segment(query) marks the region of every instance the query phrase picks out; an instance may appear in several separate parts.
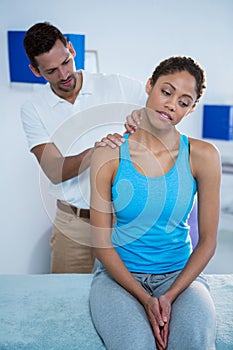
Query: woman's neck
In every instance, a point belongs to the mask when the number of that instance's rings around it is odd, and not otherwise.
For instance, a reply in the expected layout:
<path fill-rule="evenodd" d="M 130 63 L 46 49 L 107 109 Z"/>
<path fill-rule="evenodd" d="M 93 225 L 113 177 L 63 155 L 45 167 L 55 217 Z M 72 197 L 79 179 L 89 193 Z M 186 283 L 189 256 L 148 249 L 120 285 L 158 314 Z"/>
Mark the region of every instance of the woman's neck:
<path fill-rule="evenodd" d="M 129 141 L 129 146 L 131 158 L 133 162 L 135 167 L 138 171 L 144 175 L 151 177 L 156 177 L 165 175 L 174 165 L 179 153 L 180 143 L 180 134 L 175 127 L 168 131 L 162 131 L 152 134 L 149 131 L 139 127 L 135 133 L 130 136 Z"/>
<path fill-rule="evenodd" d="M 177 149 L 179 146 L 179 142 L 180 134 L 174 126 L 172 128 L 166 129 L 162 129 L 164 130 L 149 127 L 143 122 L 141 122 L 141 123 L 137 130 L 130 138 L 139 144 L 143 144 L 142 145 L 147 147 L 147 149 L 155 149 L 160 150 L 166 148 L 164 149 L 170 150 Z"/>

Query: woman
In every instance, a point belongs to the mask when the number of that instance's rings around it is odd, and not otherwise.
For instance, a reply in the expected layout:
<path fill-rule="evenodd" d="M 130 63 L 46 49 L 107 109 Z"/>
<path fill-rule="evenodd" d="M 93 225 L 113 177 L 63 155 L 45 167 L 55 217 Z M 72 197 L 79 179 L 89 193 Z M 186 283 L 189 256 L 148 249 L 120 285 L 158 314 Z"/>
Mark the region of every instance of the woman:
<path fill-rule="evenodd" d="M 176 127 L 181 120 L 193 111 L 203 94 L 205 87 L 205 77 L 203 69 L 192 58 L 179 56 L 167 59 L 159 64 L 145 86 L 148 96 L 146 107 L 139 112 L 143 118 L 136 132 L 125 136 L 126 142 L 118 149 L 98 148 L 93 155 L 91 169 L 91 217 L 94 251 L 101 264 L 93 279 L 90 296 L 90 304 L 93 322 L 107 349 L 128 350 L 170 349 L 175 350 L 208 350 L 215 349 L 215 311 L 206 280 L 202 272 L 215 252 L 218 226 L 221 167 L 219 152 L 212 144 L 182 135 Z M 192 249 L 187 222 L 196 194 L 198 199 L 199 242 L 192 252 Z M 113 219 L 112 206 L 116 217 L 116 222 L 112 230 Z"/>

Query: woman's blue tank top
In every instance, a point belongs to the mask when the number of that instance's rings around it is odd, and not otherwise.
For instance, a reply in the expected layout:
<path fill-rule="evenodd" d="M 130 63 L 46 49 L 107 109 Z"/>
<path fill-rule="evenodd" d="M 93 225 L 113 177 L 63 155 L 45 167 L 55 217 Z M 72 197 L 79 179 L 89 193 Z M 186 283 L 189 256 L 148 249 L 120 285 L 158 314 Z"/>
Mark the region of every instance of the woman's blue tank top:
<path fill-rule="evenodd" d="M 187 220 L 193 204 L 197 188 L 195 179 L 192 175 L 189 162 L 189 144 L 187 136 L 181 134 L 179 150 L 177 158 L 173 166 L 168 173 L 163 176 L 153 178 L 145 176 L 138 172 L 131 161 L 128 140 L 129 134 L 125 135 L 126 141 L 120 148 L 120 163 L 118 169 L 112 188 L 112 196 L 113 204 L 116 216 L 116 223 L 113 230 L 112 237 L 112 242 L 118 253 L 128 269 L 132 272 L 137 272 L 158 274 L 171 272 L 182 269 L 185 265 L 192 251 L 192 248 Z"/>

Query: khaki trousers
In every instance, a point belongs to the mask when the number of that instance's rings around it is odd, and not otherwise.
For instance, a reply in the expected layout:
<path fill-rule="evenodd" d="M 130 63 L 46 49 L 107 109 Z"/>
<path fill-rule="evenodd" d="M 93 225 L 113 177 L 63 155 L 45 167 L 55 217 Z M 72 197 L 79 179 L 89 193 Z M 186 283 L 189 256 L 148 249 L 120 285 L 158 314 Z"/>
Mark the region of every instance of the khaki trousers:
<path fill-rule="evenodd" d="M 51 273 L 89 273 L 93 272 L 94 261 L 95 261 L 91 245 L 90 236 L 91 238 L 90 219 L 82 219 L 71 213 L 67 213 L 57 208 L 56 216 L 55 218 L 53 232 L 50 243 L 51 251 Z"/>

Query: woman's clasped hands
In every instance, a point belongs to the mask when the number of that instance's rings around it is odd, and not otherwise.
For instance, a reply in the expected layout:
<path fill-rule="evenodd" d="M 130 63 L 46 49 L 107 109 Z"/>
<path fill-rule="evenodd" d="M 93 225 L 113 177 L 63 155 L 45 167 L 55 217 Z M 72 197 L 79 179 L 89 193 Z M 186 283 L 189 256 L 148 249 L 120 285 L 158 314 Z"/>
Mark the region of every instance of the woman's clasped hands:
<path fill-rule="evenodd" d="M 165 295 L 161 295 L 158 299 L 150 295 L 144 306 L 154 334 L 158 350 L 165 350 L 167 346 L 168 337 L 169 331 L 169 326 L 171 311 L 171 303 Z"/>

